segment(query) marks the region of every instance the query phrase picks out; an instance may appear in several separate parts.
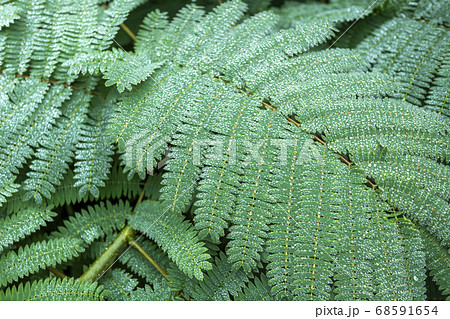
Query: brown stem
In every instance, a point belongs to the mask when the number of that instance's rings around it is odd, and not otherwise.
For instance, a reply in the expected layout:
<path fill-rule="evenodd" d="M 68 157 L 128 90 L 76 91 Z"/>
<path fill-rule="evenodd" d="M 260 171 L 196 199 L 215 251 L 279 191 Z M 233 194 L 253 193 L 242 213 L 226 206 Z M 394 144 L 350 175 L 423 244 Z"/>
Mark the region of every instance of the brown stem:
<path fill-rule="evenodd" d="M 123 23 L 121 24 L 120 25 L 120 26 L 128 35 L 133 41 L 137 41 L 137 38 L 135 34 Z"/>
<path fill-rule="evenodd" d="M 168 275 L 156 261 L 139 245 L 135 239 L 130 239 L 129 244 L 138 250 L 164 277 L 167 281 L 168 279 Z"/>
<path fill-rule="evenodd" d="M 336 152 L 335 152 L 340 158 L 343 162 L 349 166 L 356 165 L 345 158 L 340 154 Z M 327 147 L 327 143 L 321 139 L 317 136 L 311 133 L 308 133 L 313 136 L 314 139 L 323 145 Z M 286 117 L 287 120 L 292 123 L 298 127 L 302 126 L 299 122 L 294 119 L 290 117 Z M 268 103 L 262 102 L 262 104 L 266 107 L 271 110 L 276 110 L 276 108 L 269 104 Z M 366 179 L 372 188 L 372 189 L 376 189 L 379 187 L 378 186 L 366 178 Z"/>
<path fill-rule="evenodd" d="M 51 266 L 47 266 L 46 268 L 51 272 L 58 277 L 62 279 L 67 278 L 67 276 L 58 270 Z"/>

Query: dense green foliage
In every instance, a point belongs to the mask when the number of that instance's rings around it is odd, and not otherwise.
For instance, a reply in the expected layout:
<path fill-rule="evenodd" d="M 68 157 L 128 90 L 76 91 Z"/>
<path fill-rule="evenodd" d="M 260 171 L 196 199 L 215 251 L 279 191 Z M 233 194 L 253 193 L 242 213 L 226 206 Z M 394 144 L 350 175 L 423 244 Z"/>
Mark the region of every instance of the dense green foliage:
<path fill-rule="evenodd" d="M 251 1 L 186 1 L 105 0 L 0 0 L 0 300 L 444 300 L 450 293 L 450 2 L 446 0 L 409 0 Z"/>

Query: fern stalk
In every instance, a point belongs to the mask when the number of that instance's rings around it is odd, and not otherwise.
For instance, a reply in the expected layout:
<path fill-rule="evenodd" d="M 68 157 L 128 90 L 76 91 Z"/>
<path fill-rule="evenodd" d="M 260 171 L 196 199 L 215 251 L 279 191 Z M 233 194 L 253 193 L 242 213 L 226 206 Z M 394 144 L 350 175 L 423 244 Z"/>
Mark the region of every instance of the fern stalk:
<path fill-rule="evenodd" d="M 59 278 L 63 279 L 67 277 L 67 276 L 55 268 L 51 266 L 47 266 L 47 270 L 48 270 L 53 273 L 53 274 Z"/>
<path fill-rule="evenodd" d="M 97 281 L 105 272 L 109 270 L 123 251 L 129 246 L 133 246 L 167 279 L 168 275 L 156 262 L 138 243 L 135 237 L 136 231 L 131 226 L 127 225 L 122 230 L 112 243 L 111 243 L 80 278 L 84 280 L 90 280 Z M 143 200 L 145 192 L 142 191 L 138 199 L 135 207 L 137 207 Z M 148 183 L 149 179 L 148 178 L 144 186 Z M 133 209 L 132 215 L 134 213 Z"/>
<path fill-rule="evenodd" d="M 138 250 L 164 277 L 165 278 L 167 279 L 168 275 L 159 265 L 138 243 L 137 240 L 133 239 L 129 241 L 129 244 Z"/>
<path fill-rule="evenodd" d="M 94 262 L 84 274 L 79 278 L 83 280 L 88 280 L 95 281 L 99 279 L 104 273 L 110 269 L 122 252 L 129 244 L 130 240 L 134 238 L 135 231 L 129 226 L 126 226 L 119 234 L 115 239 L 103 252 Z"/>

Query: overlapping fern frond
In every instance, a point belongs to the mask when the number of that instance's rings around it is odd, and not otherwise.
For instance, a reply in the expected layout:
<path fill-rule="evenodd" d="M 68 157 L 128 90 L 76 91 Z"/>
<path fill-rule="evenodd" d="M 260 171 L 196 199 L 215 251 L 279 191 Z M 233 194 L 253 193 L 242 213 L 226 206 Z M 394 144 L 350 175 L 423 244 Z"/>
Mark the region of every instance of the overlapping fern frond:
<path fill-rule="evenodd" d="M 105 300 L 107 293 L 96 283 L 92 283 L 88 281 L 69 279 L 57 279 L 48 279 L 26 283 L 25 285 L 21 284 L 0 292 L 0 300 L 3 301 L 94 301 Z"/>

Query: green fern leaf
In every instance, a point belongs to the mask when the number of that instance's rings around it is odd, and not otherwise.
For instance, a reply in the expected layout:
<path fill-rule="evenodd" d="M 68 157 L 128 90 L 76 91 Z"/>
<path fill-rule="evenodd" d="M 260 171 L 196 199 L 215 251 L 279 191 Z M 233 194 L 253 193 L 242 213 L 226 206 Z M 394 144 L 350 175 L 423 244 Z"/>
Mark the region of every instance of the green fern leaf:
<path fill-rule="evenodd" d="M 190 224 L 179 214 L 167 214 L 167 208 L 159 203 L 151 201 L 145 201 L 136 208 L 135 214 L 130 217 L 130 225 L 134 228 L 142 232 L 155 241 L 168 255 L 177 265 L 184 272 L 190 277 L 194 277 L 200 280 L 204 279 L 202 270 L 211 269 L 211 264 L 207 260 L 211 257 L 206 253 L 207 249 L 197 238 L 197 233 L 193 230 Z"/>
<path fill-rule="evenodd" d="M 96 51 L 102 51 L 110 47 L 113 42 L 116 35 L 120 28 L 119 25 L 123 23 L 130 11 L 131 11 L 138 6 L 143 3 L 143 0 L 114 0 L 109 3 L 107 8 L 103 8 L 98 15 L 96 23 L 96 27 L 94 30 L 92 38 L 92 48 Z"/>
<path fill-rule="evenodd" d="M 405 260 L 408 250 L 414 251 L 421 259 L 423 255 L 420 249 L 420 244 L 418 248 L 409 246 L 408 241 L 408 236 L 403 234 L 396 221 L 388 220 L 386 215 L 382 212 L 378 211 L 372 219 L 374 227 L 373 233 L 375 241 L 378 243 L 373 251 L 373 263 L 374 271 L 373 276 L 374 294 L 374 300 L 411 300 L 416 298 L 421 299 L 423 291 L 422 286 L 416 291 L 410 290 L 415 283 L 409 267 L 404 267 L 411 261 Z M 416 273 L 423 273 L 423 269 L 418 268 Z M 414 261 L 423 265 L 423 259 Z"/>
<path fill-rule="evenodd" d="M 424 108 L 427 109 L 432 110 L 440 114 L 444 114 L 450 117 L 450 109 L 449 105 L 450 95 L 450 53 L 446 52 L 448 53 L 443 55 L 442 61 L 437 71 L 436 77 L 433 80 L 429 93 L 425 102 Z"/>
<path fill-rule="evenodd" d="M 194 299 L 199 300 L 204 300 L 223 301 L 230 300 L 231 296 L 236 296 L 240 292 L 242 288 L 249 279 L 246 273 L 242 269 L 235 271 L 232 270 L 232 264 L 228 263 L 225 254 L 220 253 L 219 257 L 215 257 L 215 262 L 212 269 L 207 272 L 203 281 L 199 282 L 193 295 Z"/>
<path fill-rule="evenodd" d="M 450 4 L 445 0 L 419 0 L 417 1 L 408 1 L 406 5 L 403 9 L 403 12 L 412 18 L 417 20 L 422 19 L 428 22 L 440 25 L 450 26 Z"/>
<path fill-rule="evenodd" d="M 146 284 L 144 288 L 138 288 L 135 290 L 130 292 L 130 300 L 137 301 L 164 301 L 173 300 L 173 294 L 170 288 L 165 280 L 162 279 L 155 281 L 152 287 Z"/>
<path fill-rule="evenodd" d="M 422 21 L 418 21 L 407 18 L 396 18 L 388 21 L 375 31 L 373 36 L 368 38 L 358 46 L 367 53 L 367 61 L 372 65 L 371 70 L 390 73 L 399 84 L 400 88 L 397 93 L 391 94 L 396 98 L 413 103 L 418 106 L 422 106 L 427 94 L 427 88 L 431 87 L 431 82 L 438 67 L 440 58 L 447 50 L 449 44 L 450 38 L 444 28 L 437 27 Z"/>
<path fill-rule="evenodd" d="M 108 299 L 118 301 L 129 300 L 130 294 L 136 287 L 138 284 L 138 280 L 132 277 L 132 275 L 121 269 L 112 269 L 107 276 L 101 278 L 99 283 L 103 286 L 104 290 L 108 292 Z"/>
<path fill-rule="evenodd" d="M 76 238 L 81 239 L 90 245 L 94 240 L 111 234 L 125 226 L 125 222 L 132 210 L 128 202 L 124 202 L 120 201 L 114 205 L 107 201 L 105 206 L 104 202 L 100 202 L 100 205 L 93 206 L 89 206 L 87 211 L 82 209 L 81 213 L 77 213 L 64 221 L 64 227 L 59 227 L 58 232 L 53 234 L 55 236 L 59 238 Z"/>
<path fill-rule="evenodd" d="M 34 199 L 39 205 L 42 201 L 42 196 L 50 199 L 51 193 L 55 191 L 54 185 L 59 185 L 68 167 L 67 163 L 71 160 L 75 146 L 80 137 L 81 129 L 81 125 L 85 118 L 86 113 L 90 96 L 81 91 L 77 91 L 69 102 L 64 105 L 63 112 L 64 117 L 61 117 L 54 128 L 44 137 L 40 143 L 43 146 L 35 153 L 36 158 L 30 166 L 32 171 L 27 173 L 28 178 L 24 183 L 24 188 L 27 192 L 25 196 L 25 200 Z"/>
<path fill-rule="evenodd" d="M 425 286 L 426 272 L 426 258 L 425 247 L 420 232 L 409 219 L 405 218 L 396 219 L 396 222 L 398 226 L 399 233 L 403 248 L 403 255 L 405 267 L 408 275 L 407 280 L 409 288 L 410 300 L 426 300 L 426 291 Z"/>
<path fill-rule="evenodd" d="M 63 238 L 59 239 L 54 239 L 46 241 L 33 243 L 30 246 L 20 247 L 17 252 L 11 251 L 0 258 L 0 286 L 4 286 L 28 275 L 36 272 L 48 266 L 52 266 L 72 258 L 78 256 L 80 252 L 84 251 L 81 240 L 77 239 L 72 239 Z"/>
<path fill-rule="evenodd" d="M 253 282 L 249 282 L 247 286 L 243 288 L 243 291 L 239 293 L 235 296 L 234 300 L 241 301 L 274 301 L 278 299 L 272 296 L 270 292 L 270 287 L 267 276 L 265 274 L 261 274 L 260 278 L 255 277 Z"/>
<path fill-rule="evenodd" d="M 0 20 L 0 29 L 5 26 L 8 27 L 14 20 L 19 18 L 19 16 L 17 13 L 19 10 L 19 8 L 11 4 L 3 4 L 1 5 L 0 6 L 0 13 L 1 11 Z"/>
<path fill-rule="evenodd" d="M 2 149 L 0 152 L 0 174 L 5 177 L 2 179 L 0 201 L 5 201 L 5 196 L 9 196 L 14 192 L 17 187 L 14 183 L 18 170 L 23 164 L 34 152 L 33 147 L 37 147 L 43 139 L 43 135 L 48 134 L 57 118 L 60 114 L 59 106 L 70 96 L 71 90 L 60 85 L 55 85 L 50 88 L 45 84 L 37 80 L 30 79 L 22 81 L 16 87 L 14 91 L 10 93 L 10 97 L 14 104 L 2 104 L 2 114 L 6 114 L 1 124 L 2 128 L 1 139 Z M 16 113 L 19 115 L 13 120 L 10 119 L 10 116 Z"/>
<path fill-rule="evenodd" d="M 137 34 L 137 40 L 134 47 L 135 51 L 138 52 L 150 47 L 156 47 L 164 36 L 164 30 L 168 24 L 168 16 L 166 12 L 162 12 L 157 9 L 149 13 L 144 19 Z M 150 60 L 155 60 L 162 54 L 156 51 L 154 55 L 150 57 Z"/>
<path fill-rule="evenodd" d="M 44 280 L 35 281 L 30 284 L 30 282 L 9 288 L 4 291 L 0 291 L 0 300 L 5 301 L 97 301 L 105 299 L 105 293 L 102 287 L 95 283 L 88 281 L 70 279 L 48 278 Z"/>
<path fill-rule="evenodd" d="M 45 16 L 40 13 L 44 10 L 45 0 L 28 0 L 23 2 L 17 7 L 16 14 L 19 15 L 19 19 L 16 19 L 14 23 L 3 31 L 9 43 L 5 46 L 4 69 L 3 73 L 16 74 L 24 74 L 28 68 L 35 48 L 33 44 L 39 34 L 38 30 Z"/>
<path fill-rule="evenodd" d="M 20 211 L 14 215 L 0 219 L 0 252 L 6 247 L 23 238 L 27 235 L 37 230 L 42 226 L 45 226 L 47 222 L 52 221 L 57 214 L 51 211 L 52 207 L 43 208 L 34 206 L 30 206 L 25 209 Z"/>
<path fill-rule="evenodd" d="M 426 260 L 427 268 L 430 272 L 430 274 L 444 295 L 450 295 L 450 254 L 447 248 L 440 245 L 438 241 L 426 231 L 421 231 L 421 237 L 424 243 L 424 249 L 426 256 Z"/>
<path fill-rule="evenodd" d="M 363 18 L 369 14 L 371 10 L 366 10 L 368 8 L 356 1 L 354 6 L 347 6 L 346 3 L 334 3 L 330 4 L 320 3 L 306 3 L 286 2 L 281 8 L 277 10 L 277 13 L 281 15 L 283 18 L 280 23 L 280 27 L 286 28 L 312 20 L 323 20 L 335 23 L 349 21 Z"/>
<path fill-rule="evenodd" d="M 115 100 L 114 95 L 104 100 L 95 97 L 92 102 L 93 107 L 91 109 L 88 117 L 81 127 L 82 132 L 77 147 L 75 158 L 77 160 L 74 171 L 75 175 L 74 177 L 77 181 L 73 186 L 80 187 L 79 192 L 79 196 L 84 197 L 88 192 L 97 199 L 100 195 L 99 187 L 104 187 L 110 170 L 113 153 L 112 146 L 105 143 L 105 131 L 107 122 L 111 112 L 111 107 Z"/>
<path fill-rule="evenodd" d="M 153 72 L 164 64 L 164 61 L 160 62 L 151 62 L 148 57 L 142 54 L 133 55 L 133 56 L 123 51 L 117 51 L 122 53 L 120 58 L 112 63 L 109 60 L 103 78 L 107 80 L 104 86 L 108 87 L 113 85 L 117 85 L 117 90 L 121 93 L 126 89 L 131 91 L 132 85 L 135 85 L 150 77 Z"/>
<path fill-rule="evenodd" d="M 106 67 L 108 63 L 112 63 L 116 61 L 119 57 L 123 55 L 120 50 L 102 51 L 98 51 L 88 50 L 87 52 L 77 53 L 72 57 L 66 60 L 62 65 L 68 69 L 68 73 L 72 75 L 85 74 L 90 74 L 94 75 L 106 71 Z"/>

